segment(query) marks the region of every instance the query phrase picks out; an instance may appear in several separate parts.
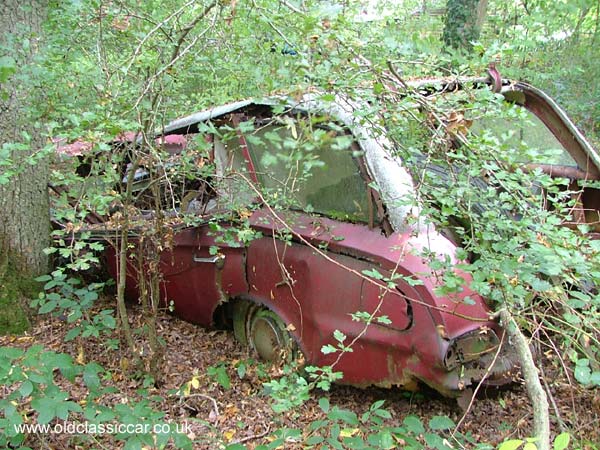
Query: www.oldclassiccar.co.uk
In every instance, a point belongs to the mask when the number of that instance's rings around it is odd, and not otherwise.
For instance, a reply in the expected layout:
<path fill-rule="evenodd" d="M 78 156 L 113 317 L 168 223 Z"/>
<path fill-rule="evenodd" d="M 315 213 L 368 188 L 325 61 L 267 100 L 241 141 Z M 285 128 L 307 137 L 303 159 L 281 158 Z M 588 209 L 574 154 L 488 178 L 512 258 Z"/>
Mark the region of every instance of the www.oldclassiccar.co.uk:
<path fill-rule="evenodd" d="M 17 433 L 34 434 L 87 434 L 92 435 L 115 434 L 145 434 L 149 433 L 160 434 L 169 434 L 173 433 L 188 434 L 192 432 L 190 423 L 186 422 L 178 423 L 110 423 L 68 422 L 64 421 L 53 424 L 22 423 L 13 425 Z"/>

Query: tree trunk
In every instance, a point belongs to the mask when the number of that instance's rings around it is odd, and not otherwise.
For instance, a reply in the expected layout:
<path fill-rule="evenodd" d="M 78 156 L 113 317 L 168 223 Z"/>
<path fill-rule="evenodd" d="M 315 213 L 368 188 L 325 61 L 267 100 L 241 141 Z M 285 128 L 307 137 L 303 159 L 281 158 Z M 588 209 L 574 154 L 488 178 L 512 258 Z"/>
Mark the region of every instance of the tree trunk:
<path fill-rule="evenodd" d="M 0 166 L 0 175 L 9 175 L 9 180 L 0 186 L 0 269 L 8 264 L 25 276 L 35 276 L 47 271 L 48 259 L 42 250 L 49 245 L 49 209 L 47 188 L 49 168 L 47 160 L 43 158 L 33 165 L 28 163 L 28 159 L 43 147 L 43 141 L 39 133 L 38 125 L 31 108 L 34 99 L 26 66 L 31 63 L 39 43 L 42 23 L 46 8 L 45 0 L 4 0 L 0 20 L 0 47 L 8 48 L 9 56 L 3 60 L 14 62 L 15 73 L 7 79 L 0 79 L 0 140 L 3 163 L 8 159 L 12 161 L 11 166 Z"/>
<path fill-rule="evenodd" d="M 472 46 L 472 42 L 478 40 L 485 17 L 488 0 L 447 0 L 447 12 L 443 34 L 443 40 L 446 46 L 451 47 L 456 49 L 460 48 L 470 50 Z"/>

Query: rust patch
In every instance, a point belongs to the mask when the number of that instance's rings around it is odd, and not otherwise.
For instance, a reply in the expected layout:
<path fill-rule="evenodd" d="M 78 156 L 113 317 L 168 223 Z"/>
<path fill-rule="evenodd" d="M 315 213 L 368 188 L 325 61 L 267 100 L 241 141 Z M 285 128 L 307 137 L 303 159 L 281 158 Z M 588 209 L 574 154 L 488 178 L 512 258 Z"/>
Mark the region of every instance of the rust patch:
<path fill-rule="evenodd" d="M 215 264 L 215 286 L 218 293 L 219 299 L 217 304 L 221 304 L 226 303 L 229 299 L 225 292 L 223 288 L 222 282 L 223 270 L 225 262 L 225 256 L 221 254 Z"/>

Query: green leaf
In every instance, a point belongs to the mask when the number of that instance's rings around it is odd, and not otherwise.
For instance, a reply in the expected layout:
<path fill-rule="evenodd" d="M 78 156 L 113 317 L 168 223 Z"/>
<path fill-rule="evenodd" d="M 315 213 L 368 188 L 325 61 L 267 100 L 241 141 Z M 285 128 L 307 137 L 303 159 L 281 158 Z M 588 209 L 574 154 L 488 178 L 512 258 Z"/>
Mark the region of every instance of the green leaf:
<path fill-rule="evenodd" d="M 384 409 L 379 409 L 375 411 L 374 412 L 373 414 L 383 419 L 391 419 L 392 417 L 391 413 L 388 411 Z"/>
<path fill-rule="evenodd" d="M 344 437 L 343 440 L 344 447 L 348 449 L 359 449 L 364 450 L 365 446 L 363 439 L 362 438 L 353 436 L 354 437 Z M 344 432 L 344 430 L 343 429 L 342 436 Z"/>
<path fill-rule="evenodd" d="M 342 343 L 346 340 L 347 336 L 339 330 L 336 329 L 333 334 L 334 337 L 336 341 Z"/>
<path fill-rule="evenodd" d="M 81 329 L 80 327 L 75 327 L 68 331 L 68 332 L 65 336 L 64 341 L 67 342 L 74 339 L 75 338 L 80 335 Z"/>
<path fill-rule="evenodd" d="M 434 416 L 429 422 L 429 426 L 431 430 L 439 431 L 452 429 L 456 425 L 449 417 L 445 416 Z"/>
<path fill-rule="evenodd" d="M 321 397 L 318 402 L 319 406 L 324 413 L 326 413 L 329 411 L 330 407 L 330 403 L 328 398 L 326 397 Z"/>
<path fill-rule="evenodd" d="M 362 271 L 362 274 L 369 277 L 379 280 L 383 280 L 384 278 L 384 276 L 375 269 L 372 269 L 368 270 L 366 269 Z"/>
<path fill-rule="evenodd" d="M 38 423 L 43 425 L 49 423 L 56 416 L 55 411 L 55 406 L 56 402 L 54 399 L 44 398 L 40 398 L 38 399 L 34 399 L 31 403 L 32 408 L 38 412 Z"/>
<path fill-rule="evenodd" d="M 443 438 L 437 434 L 431 433 L 425 433 L 424 436 L 425 440 L 429 447 L 439 450 L 452 450 L 452 448 L 446 445 Z"/>
<path fill-rule="evenodd" d="M 247 448 L 245 445 L 238 443 L 228 445 L 225 449 L 228 450 L 247 450 Z"/>
<path fill-rule="evenodd" d="M 56 403 L 56 416 L 63 420 L 67 420 L 71 411 L 78 412 L 83 412 L 83 411 L 80 405 L 74 402 L 70 401 L 64 401 Z"/>
<path fill-rule="evenodd" d="M 556 450 L 565 450 L 568 446 L 570 442 L 570 434 L 566 432 L 564 432 L 556 436 L 556 437 L 553 444 L 553 449 Z"/>
<path fill-rule="evenodd" d="M 381 408 L 385 402 L 385 400 L 378 400 L 371 405 L 370 410 L 373 411 L 377 410 Z"/>
<path fill-rule="evenodd" d="M 395 443 L 394 439 L 392 435 L 389 431 L 384 431 L 379 434 L 380 440 L 380 448 L 385 449 L 390 449 L 395 448 Z"/>
<path fill-rule="evenodd" d="M 328 417 L 331 420 L 339 420 L 344 422 L 350 425 L 358 425 L 359 421 L 358 420 L 358 416 L 352 411 L 336 408 L 335 408 L 329 412 Z"/>
<path fill-rule="evenodd" d="M 22 397 L 26 397 L 30 395 L 32 393 L 33 389 L 33 385 L 30 380 L 25 380 L 21 385 L 19 389 L 19 393 L 20 393 Z"/>
<path fill-rule="evenodd" d="M 321 349 L 321 352 L 324 354 L 329 354 L 334 353 L 338 351 L 335 347 L 330 344 L 326 344 L 328 345 L 324 345 Z"/>
<path fill-rule="evenodd" d="M 403 420 L 403 424 L 407 427 L 408 431 L 416 435 L 424 434 L 425 429 L 421 421 L 418 417 L 413 415 L 409 415 Z"/>
<path fill-rule="evenodd" d="M 102 411 L 97 415 L 96 420 L 99 422 L 107 422 L 114 419 L 116 416 L 109 408 L 106 409 Z"/>
<path fill-rule="evenodd" d="M 34 383 L 39 384 L 48 384 L 52 383 L 52 376 L 51 374 L 43 373 L 30 372 L 28 375 L 29 379 Z"/>
<path fill-rule="evenodd" d="M 574 325 L 579 325 L 581 322 L 581 320 L 579 316 L 575 314 L 569 313 L 568 312 L 563 314 L 563 317 L 569 324 Z"/>
<path fill-rule="evenodd" d="M 306 445 L 317 445 L 323 442 L 324 440 L 324 438 L 320 436 L 310 436 L 305 442 Z"/>
<path fill-rule="evenodd" d="M 525 441 L 518 439 L 512 439 L 510 440 L 504 441 L 498 448 L 498 450 L 515 450 L 522 446 L 525 442 Z"/>
<path fill-rule="evenodd" d="M 13 347 L 0 347 L 0 358 L 5 358 L 11 361 L 20 357 L 23 355 L 24 351 L 21 349 Z"/>
<path fill-rule="evenodd" d="M 231 386 L 231 382 L 229 377 L 225 369 L 218 371 L 217 376 L 217 380 L 220 385 L 225 389 L 230 389 Z"/>
<path fill-rule="evenodd" d="M 85 384 L 90 390 L 94 390 L 100 387 L 100 379 L 97 373 L 104 369 L 98 364 L 96 363 L 89 363 L 84 367 L 83 374 L 83 379 Z"/>
<path fill-rule="evenodd" d="M 127 440 L 124 447 L 123 446 L 123 450 L 142 450 L 142 442 L 138 436 L 132 436 L 127 439 Z"/>
<path fill-rule="evenodd" d="M 329 438 L 327 438 L 327 442 L 335 449 L 340 450 L 344 450 L 344 448 L 340 442 L 331 437 Z"/>
<path fill-rule="evenodd" d="M 48 352 L 42 356 L 45 364 L 61 370 L 61 372 L 72 369 L 74 365 L 72 357 L 69 355 L 64 353 L 60 353 Z"/>
<path fill-rule="evenodd" d="M 242 362 L 240 362 L 237 367 L 237 373 L 239 378 L 242 379 L 243 379 L 246 373 L 246 364 Z"/>
<path fill-rule="evenodd" d="M 379 316 L 375 318 L 376 322 L 382 324 L 387 325 L 391 325 L 392 323 L 388 316 L 384 315 L 383 316 Z"/>
<path fill-rule="evenodd" d="M 469 296 L 467 296 L 463 299 L 463 303 L 471 306 L 476 304 L 476 301 L 472 298 Z"/>
<path fill-rule="evenodd" d="M 225 389 L 230 389 L 231 385 L 231 381 L 227 372 L 227 369 L 222 365 L 215 366 L 217 367 L 212 366 L 207 369 L 207 374 L 211 377 L 215 379 L 219 385 L 221 385 Z"/>
<path fill-rule="evenodd" d="M 589 360 L 585 359 L 579 359 L 576 364 L 574 372 L 574 375 L 577 381 L 582 384 L 585 385 L 589 384 L 591 380 L 591 370 L 589 366 Z"/>
<path fill-rule="evenodd" d="M 50 281 L 53 278 L 49 275 L 43 275 L 36 278 L 35 277 L 35 281 L 42 282 Z"/>
<path fill-rule="evenodd" d="M 163 432 L 160 429 L 158 432 L 154 434 L 154 442 L 152 443 L 150 448 L 154 447 L 159 449 L 163 449 L 166 448 L 169 441 L 171 437 L 171 433 Z"/>
<path fill-rule="evenodd" d="M 48 301 L 42 305 L 38 311 L 39 314 L 45 314 L 50 312 L 54 310 L 58 304 L 58 302 L 56 301 Z"/>

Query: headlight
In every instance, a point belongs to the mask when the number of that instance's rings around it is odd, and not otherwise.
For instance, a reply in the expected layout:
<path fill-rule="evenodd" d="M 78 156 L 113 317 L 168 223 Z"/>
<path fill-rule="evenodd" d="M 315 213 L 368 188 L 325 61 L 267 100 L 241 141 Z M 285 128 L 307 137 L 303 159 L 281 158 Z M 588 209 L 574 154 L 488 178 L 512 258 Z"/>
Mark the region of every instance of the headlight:
<path fill-rule="evenodd" d="M 484 381 L 488 385 L 501 385 L 512 381 L 516 373 L 519 369 L 518 358 L 512 347 L 505 344 L 499 350 L 500 341 L 496 333 L 488 327 L 481 327 L 480 329 L 463 335 L 453 341 L 447 351 L 444 359 L 444 363 L 448 371 L 458 370 L 463 387 L 474 382 Z"/>
<path fill-rule="evenodd" d="M 479 329 L 463 335 L 457 338 L 452 342 L 447 351 L 444 360 L 444 364 L 448 370 L 452 370 L 461 365 L 480 360 L 489 360 L 490 358 L 486 356 L 491 354 L 493 356 L 498 349 L 499 339 L 494 331 L 487 327 L 483 327 Z"/>

